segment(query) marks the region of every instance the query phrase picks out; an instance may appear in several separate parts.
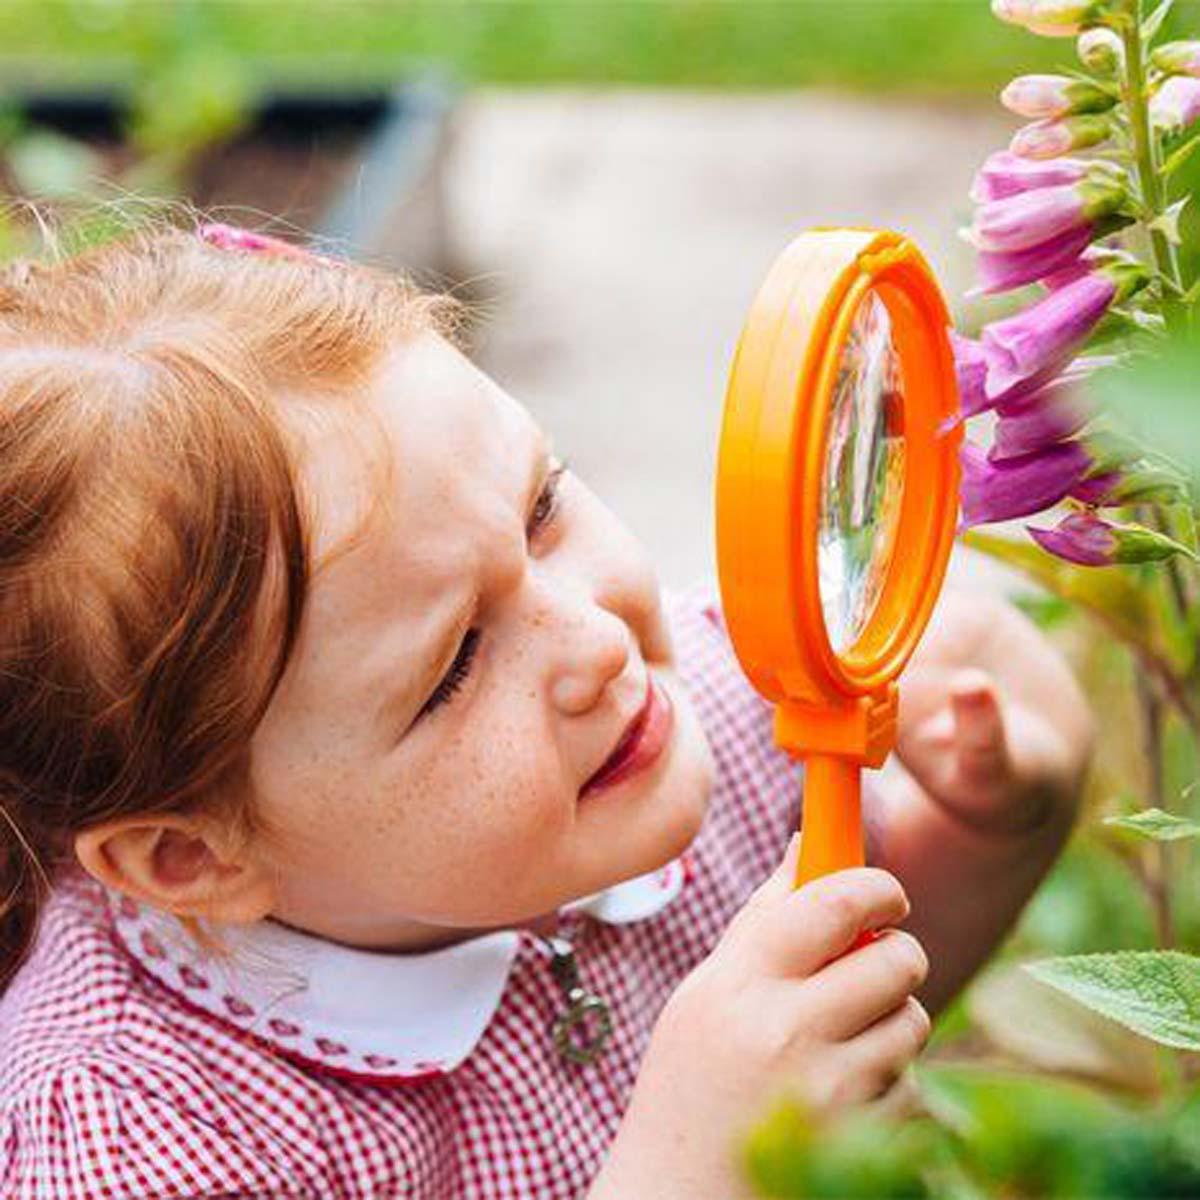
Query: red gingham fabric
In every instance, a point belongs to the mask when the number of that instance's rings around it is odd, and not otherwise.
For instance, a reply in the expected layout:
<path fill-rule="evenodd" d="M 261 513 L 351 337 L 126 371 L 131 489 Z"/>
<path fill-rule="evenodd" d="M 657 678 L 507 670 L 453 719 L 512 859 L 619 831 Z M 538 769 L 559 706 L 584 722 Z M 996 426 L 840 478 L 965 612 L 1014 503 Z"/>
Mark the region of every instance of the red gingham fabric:
<path fill-rule="evenodd" d="M 584 1066 L 560 1058 L 548 1032 L 563 1003 L 544 942 L 525 930 L 499 1006 L 472 1054 L 453 1071 L 393 1084 L 359 1080 L 289 1059 L 236 1025 L 197 1008 L 140 969 L 118 940 L 104 892 L 79 873 L 65 879 L 47 909 L 34 953 L 0 1003 L 0 1195 L 9 1200 L 129 1200 L 133 1198 L 220 1196 L 477 1200 L 584 1196 L 614 1137 L 656 1019 L 670 992 L 707 953 L 752 890 L 776 865 L 800 814 L 799 773 L 773 745 L 768 709 L 741 676 L 710 592 L 695 588 L 667 605 L 682 675 L 712 744 L 719 772 L 709 815 L 688 853 L 689 879 L 676 899 L 656 915 L 624 925 L 605 924 L 582 912 L 563 917 L 563 932 L 574 942 L 582 983 L 610 1004 L 615 1029 L 599 1060 Z"/>

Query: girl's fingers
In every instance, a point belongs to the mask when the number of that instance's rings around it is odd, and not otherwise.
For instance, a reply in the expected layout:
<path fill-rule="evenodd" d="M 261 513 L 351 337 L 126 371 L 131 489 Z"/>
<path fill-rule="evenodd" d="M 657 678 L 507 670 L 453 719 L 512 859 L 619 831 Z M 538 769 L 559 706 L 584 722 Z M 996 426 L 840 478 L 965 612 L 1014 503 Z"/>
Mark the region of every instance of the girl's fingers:
<path fill-rule="evenodd" d="M 931 1030 L 931 1021 L 923 1006 L 915 998 L 909 997 L 904 1004 L 856 1037 L 844 1043 L 839 1052 L 850 1057 L 846 1076 L 859 1081 L 860 1095 L 850 1098 L 854 1101 L 864 1101 L 880 1095 L 888 1089 L 925 1046 Z"/>
<path fill-rule="evenodd" d="M 901 883 L 891 874 L 875 868 L 853 868 L 821 877 L 793 890 L 794 859 L 792 855 L 783 868 L 757 891 L 732 923 L 726 935 L 753 957 L 759 969 L 779 979 L 804 979 L 847 951 L 863 930 L 884 929 L 902 922 L 910 911 Z M 783 874 L 790 867 L 793 875 Z"/>
<path fill-rule="evenodd" d="M 892 928 L 878 938 L 830 963 L 808 980 L 805 986 L 805 1003 L 811 1006 L 818 1031 L 826 1039 L 842 1041 L 855 1037 L 900 1007 L 925 982 L 929 967 L 927 956 L 917 940 L 907 933 Z"/>

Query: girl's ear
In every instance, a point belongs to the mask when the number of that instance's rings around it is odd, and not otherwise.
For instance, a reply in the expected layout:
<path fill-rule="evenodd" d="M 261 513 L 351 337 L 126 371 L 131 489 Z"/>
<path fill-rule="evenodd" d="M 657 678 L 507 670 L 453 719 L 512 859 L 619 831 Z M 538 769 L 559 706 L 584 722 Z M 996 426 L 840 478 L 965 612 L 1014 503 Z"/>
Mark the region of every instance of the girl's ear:
<path fill-rule="evenodd" d="M 244 924 L 267 917 L 275 905 L 275 890 L 268 873 L 243 849 L 237 852 L 210 821 L 187 814 L 166 813 L 133 816 L 106 821 L 75 836 L 75 855 L 84 869 L 105 886 L 175 915 L 231 924 Z"/>

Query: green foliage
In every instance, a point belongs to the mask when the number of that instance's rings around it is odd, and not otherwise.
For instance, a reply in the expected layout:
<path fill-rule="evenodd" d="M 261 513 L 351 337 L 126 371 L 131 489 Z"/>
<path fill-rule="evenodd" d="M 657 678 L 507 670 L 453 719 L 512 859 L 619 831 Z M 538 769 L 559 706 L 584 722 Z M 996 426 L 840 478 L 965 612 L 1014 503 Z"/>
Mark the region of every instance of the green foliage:
<path fill-rule="evenodd" d="M 1058 989 L 1085 1006 L 1161 1044 L 1189 1050 L 1200 1050 L 1200 958 L 1175 951 L 1129 951 L 1106 954 L 1079 955 L 1029 964 L 1027 968 L 1038 980 Z"/>
<path fill-rule="evenodd" d="M 217 41 L 254 67 L 255 78 L 332 83 L 389 82 L 416 61 L 443 63 L 469 81 L 525 84 L 563 83 L 754 87 L 822 86 L 931 92 L 994 92 L 1005 82 L 1013 59 L 1021 54 L 1033 70 L 1052 70 L 1064 60 L 1063 46 L 995 22 L 983 0 L 858 0 L 850 5 L 827 0 L 440 0 L 289 0 L 207 0 L 201 5 L 155 0 L 6 0 L 5 54 L 45 69 L 70 61 L 73 78 L 115 74 L 124 60 L 146 61 L 146 46 L 178 19 L 180 9 L 201 9 L 191 39 Z M 1182 34 L 1200 25 L 1195 0 L 1189 0 L 1171 26 Z"/>
<path fill-rule="evenodd" d="M 1093 1200 L 1098 1197 L 1184 1197 L 1200 1193 L 1200 1104 L 1193 1094 L 1163 1108 L 1121 1104 L 1083 1086 L 1040 1076 L 970 1067 L 924 1067 L 916 1076 L 928 1117 L 903 1123 L 861 1114 L 825 1125 L 808 1119 L 795 1106 L 782 1106 L 756 1131 L 745 1148 L 746 1173 L 761 1196 L 774 1198 L 869 1197 L 879 1200 L 918 1197 L 965 1200 L 998 1195 L 1014 1200 Z"/>
<path fill-rule="evenodd" d="M 1168 841 L 1200 837 L 1200 822 L 1176 816 L 1157 808 L 1149 808 L 1132 814 L 1105 818 L 1104 823 L 1156 841 Z"/>

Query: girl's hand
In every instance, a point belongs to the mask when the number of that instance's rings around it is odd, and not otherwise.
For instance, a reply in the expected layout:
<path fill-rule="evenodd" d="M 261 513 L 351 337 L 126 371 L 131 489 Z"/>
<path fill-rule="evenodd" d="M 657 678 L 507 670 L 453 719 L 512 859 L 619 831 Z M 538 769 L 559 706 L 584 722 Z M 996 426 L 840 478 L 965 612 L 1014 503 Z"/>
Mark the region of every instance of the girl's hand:
<path fill-rule="evenodd" d="M 738 1139 L 776 1095 L 789 1093 L 817 1113 L 868 1100 L 884 1092 L 925 1044 L 930 1020 L 913 994 L 925 979 L 929 963 L 915 938 L 891 928 L 908 914 L 908 903 L 897 879 L 883 871 L 865 868 L 840 872 L 792 889 L 800 839 L 794 837 L 782 864 L 737 914 L 711 955 L 688 976 L 670 998 L 654 1030 L 622 1127 L 591 1197 L 628 1196 L 697 1200 L 738 1195 L 734 1167 Z M 851 950 L 862 930 L 886 930 L 882 937 Z"/>
<path fill-rule="evenodd" d="M 1086 701 L 1059 654 L 1025 618 L 1009 605 L 983 598 L 948 594 L 902 681 L 897 757 L 912 779 L 932 802 L 978 832 L 1001 834 L 1025 833 L 1072 807 L 1090 751 L 1093 733 Z"/>

